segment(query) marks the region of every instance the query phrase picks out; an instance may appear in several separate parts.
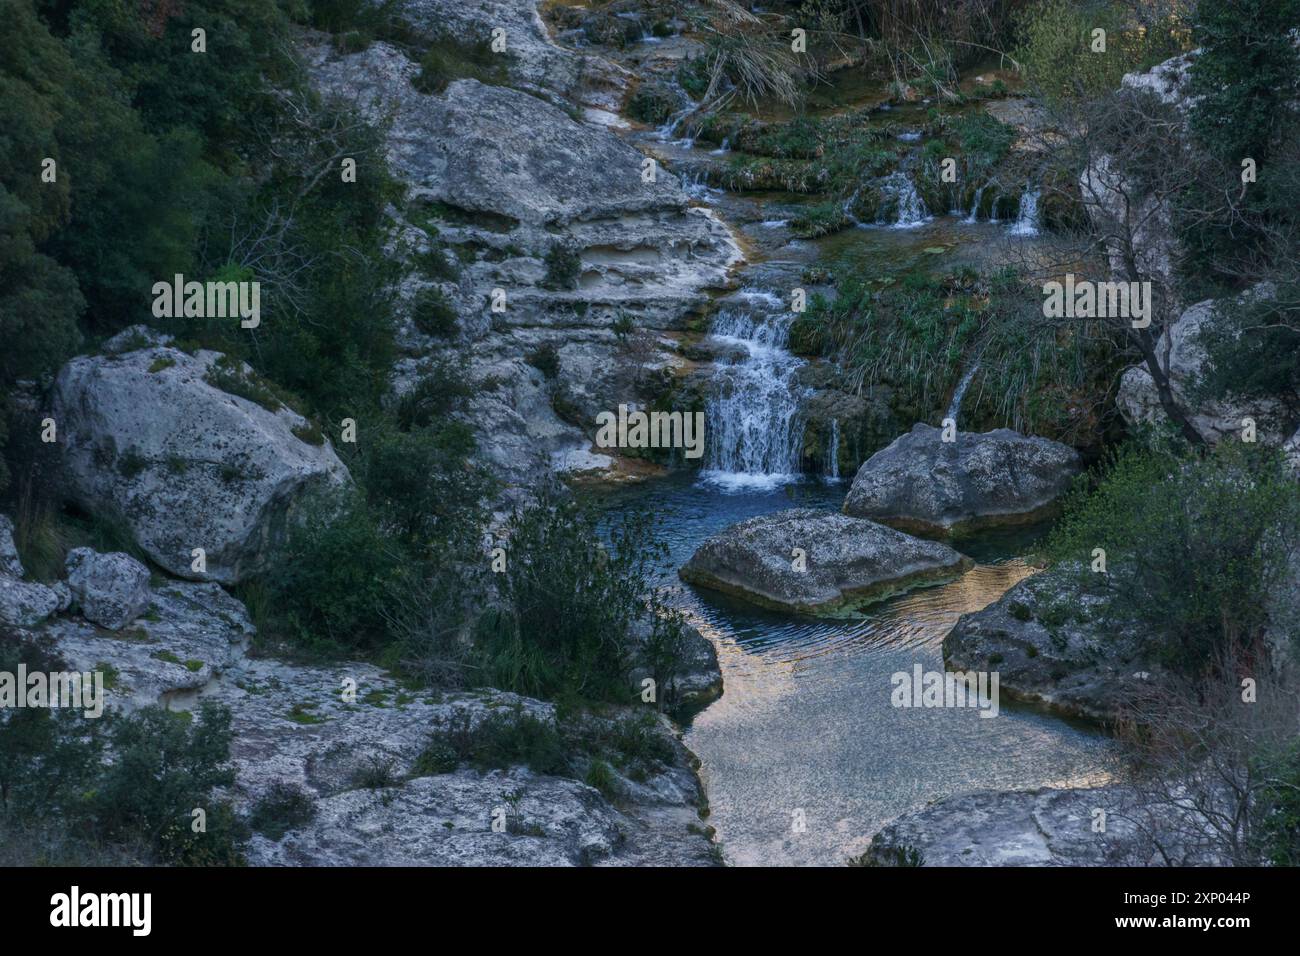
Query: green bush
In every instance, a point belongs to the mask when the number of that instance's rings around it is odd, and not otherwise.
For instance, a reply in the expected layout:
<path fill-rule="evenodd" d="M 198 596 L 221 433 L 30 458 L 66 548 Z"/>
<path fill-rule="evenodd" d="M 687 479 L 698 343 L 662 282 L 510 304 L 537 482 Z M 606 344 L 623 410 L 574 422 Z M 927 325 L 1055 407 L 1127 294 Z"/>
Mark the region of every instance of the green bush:
<path fill-rule="evenodd" d="M 248 821 L 252 830 L 277 841 L 290 831 L 304 826 L 312 820 L 316 813 L 316 803 L 309 793 L 294 784 L 277 781 L 270 786 L 266 792 L 253 806 Z"/>
<path fill-rule="evenodd" d="M 1013 55 L 1022 63 L 1028 83 L 1047 99 L 1056 104 L 1075 103 L 1117 89 L 1125 73 L 1144 69 L 1180 53 L 1188 46 L 1188 30 L 1175 5 L 1166 11 L 1153 7 L 1150 14 L 1141 8 L 1107 0 L 1044 0 L 1024 10 L 1019 23 L 1020 41 Z M 1095 29 L 1106 30 L 1106 52 L 1092 52 L 1092 34 Z"/>
<path fill-rule="evenodd" d="M 543 258 L 547 270 L 542 284 L 549 289 L 568 290 L 576 289 L 581 269 L 581 259 L 577 250 L 563 243 L 556 242 L 552 245 Z"/>
<path fill-rule="evenodd" d="M 432 94 L 443 92 L 450 83 L 458 79 L 471 78 L 490 85 L 503 85 L 508 78 L 508 54 L 493 52 L 489 40 L 466 41 L 450 35 L 446 35 L 433 41 L 420 59 L 421 70 L 412 83 L 421 93 Z"/>
<path fill-rule="evenodd" d="M 444 338 L 453 336 L 456 331 L 456 311 L 439 289 L 427 288 L 420 291 L 413 300 L 411 310 L 412 320 L 419 331 L 427 335 Z"/>
<path fill-rule="evenodd" d="M 1149 637 L 1149 650 L 1175 667 L 1196 671 L 1227 651 L 1253 652 L 1269 623 L 1270 606 L 1284 584 L 1300 535 L 1300 487 L 1286 472 L 1276 452 L 1241 443 L 1225 443 L 1201 458 L 1164 448 L 1127 447 L 1115 454 L 1094 491 L 1081 488 L 1068 502 L 1066 515 L 1047 543 L 1048 552 L 1057 562 L 1080 562 L 1080 574 L 1090 587 L 1102 587 L 1109 599 L 1108 613 L 1114 621 L 1138 624 Z M 1107 574 L 1097 575 L 1088 569 L 1094 547 L 1106 550 Z"/>
<path fill-rule="evenodd" d="M 451 772 L 461 763 L 468 763 L 478 770 L 504 769 L 516 765 L 526 766 L 538 773 L 562 775 L 568 771 L 568 759 L 565 745 L 555 724 L 535 717 L 517 707 L 508 710 L 497 711 L 474 723 L 468 710 L 459 710 L 442 726 L 435 730 L 416 764 L 417 776 Z"/>
<path fill-rule="evenodd" d="M 554 491 L 544 490 L 535 505 L 513 513 L 502 536 L 509 542 L 506 571 L 492 575 L 499 607 L 481 615 L 476 628 L 476 645 L 482 657 L 483 683 L 534 697 L 629 701 L 634 693 L 628 677 L 633 658 L 631 631 L 634 622 L 646 612 L 647 574 L 656 551 L 648 542 L 649 521 L 642 516 L 628 516 L 610 531 L 609 547 L 602 546 L 594 510 L 578 502 L 561 499 Z"/>

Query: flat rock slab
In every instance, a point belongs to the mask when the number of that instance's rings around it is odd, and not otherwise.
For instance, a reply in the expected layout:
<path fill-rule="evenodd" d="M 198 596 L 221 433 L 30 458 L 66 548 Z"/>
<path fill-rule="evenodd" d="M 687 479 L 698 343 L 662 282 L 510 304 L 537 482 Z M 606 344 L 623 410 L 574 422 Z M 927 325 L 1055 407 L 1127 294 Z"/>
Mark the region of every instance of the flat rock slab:
<path fill-rule="evenodd" d="M 871 866 L 1153 866 L 1168 865 L 1221 866 L 1225 861 L 1198 843 L 1185 841 L 1184 835 L 1206 825 L 1193 809 L 1175 810 L 1143 805 L 1138 795 L 1120 783 L 1096 787 L 1051 788 L 1017 791 L 982 791 L 946 798 L 900 816 L 876 833 L 861 862 Z M 1104 833 L 1093 829 L 1103 813 L 1105 822 Z"/>
<path fill-rule="evenodd" d="M 843 504 L 845 514 L 881 521 L 910 532 L 931 535 L 959 534 L 983 527 L 1031 522 L 1048 515 L 1080 469 L 1078 453 L 1063 444 L 1001 428 L 987 433 L 957 433 L 954 441 L 944 442 L 942 430 L 920 422 L 862 465 Z"/>
<path fill-rule="evenodd" d="M 736 595 L 759 605 L 783 611 L 824 614 L 846 612 L 912 588 L 952 579 L 972 566 L 973 561 L 944 544 L 919 539 L 872 521 L 814 509 L 793 509 L 745 520 L 706 540 L 679 573 L 689 583 Z"/>

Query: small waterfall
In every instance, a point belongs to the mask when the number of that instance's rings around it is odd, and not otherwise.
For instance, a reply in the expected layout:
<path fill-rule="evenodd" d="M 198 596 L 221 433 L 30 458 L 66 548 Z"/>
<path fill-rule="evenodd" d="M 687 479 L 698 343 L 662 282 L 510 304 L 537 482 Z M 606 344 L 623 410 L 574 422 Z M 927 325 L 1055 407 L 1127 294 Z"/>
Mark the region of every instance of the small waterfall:
<path fill-rule="evenodd" d="M 785 349 L 794 316 L 776 293 L 748 288 L 733 296 L 715 316 L 710 335 L 723 343 L 738 346 L 742 352 L 738 360 L 718 367 L 706 407 L 706 448 L 704 480 L 729 488 L 771 487 L 798 480 L 804 426 L 798 412 L 803 389 L 797 382 L 797 371 L 804 363 Z"/>
<path fill-rule="evenodd" d="M 1040 196 L 1040 190 L 1027 190 L 1021 196 L 1017 218 L 1010 230 L 1010 234 L 1021 236 L 1034 236 L 1039 234 L 1039 215 L 1038 204 Z"/>
<path fill-rule="evenodd" d="M 712 155 L 724 155 L 730 153 L 729 138 L 724 137 L 718 148 L 709 152 Z"/>
<path fill-rule="evenodd" d="M 977 359 L 966 369 L 955 390 L 944 417 L 957 422 L 962 402 L 965 394 L 979 368 L 979 363 Z"/>
<path fill-rule="evenodd" d="M 982 185 L 977 187 L 969 215 L 965 218 L 964 223 L 971 224 L 978 222 L 978 215 L 985 187 L 986 186 Z"/>
<path fill-rule="evenodd" d="M 683 192 L 691 199 L 703 202 L 709 202 L 722 194 L 721 190 L 711 186 L 707 183 L 704 173 L 698 169 L 694 171 L 684 170 L 678 174 Z"/>
<path fill-rule="evenodd" d="M 828 483 L 838 483 L 840 479 L 838 456 L 838 447 L 840 439 L 840 433 L 838 419 L 832 419 L 829 447 L 824 478 Z"/>
<path fill-rule="evenodd" d="M 680 109 L 670 115 L 664 125 L 658 128 L 655 135 L 658 140 L 665 142 L 674 141 L 679 127 L 689 117 L 697 110 L 698 105 L 674 79 L 671 84 L 685 105 Z M 688 146 L 693 145 L 693 137 L 688 136 L 680 142 Z"/>
<path fill-rule="evenodd" d="M 895 201 L 897 211 L 896 220 L 892 225 L 896 228 L 910 228 L 918 226 L 930 219 L 929 211 L 909 177 L 903 172 L 894 172 L 885 177 L 880 184 L 883 192 Z"/>
<path fill-rule="evenodd" d="M 853 212 L 853 210 L 862 188 L 862 183 L 859 183 L 853 192 L 843 204 L 842 209 L 844 214 L 855 226 L 859 226 L 863 225 Z"/>

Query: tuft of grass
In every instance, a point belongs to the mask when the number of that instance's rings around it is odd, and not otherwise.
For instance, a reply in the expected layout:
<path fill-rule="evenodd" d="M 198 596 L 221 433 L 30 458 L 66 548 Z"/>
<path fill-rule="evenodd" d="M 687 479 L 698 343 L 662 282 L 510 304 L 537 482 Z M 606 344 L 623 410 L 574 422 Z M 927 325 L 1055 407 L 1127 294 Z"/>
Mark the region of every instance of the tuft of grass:
<path fill-rule="evenodd" d="M 484 40 L 465 41 L 450 35 L 445 35 L 432 42 L 420 60 L 421 71 L 412 81 L 417 91 L 426 94 L 442 93 L 450 83 L 458 79 L 471 78 L 490 85 L 502 85 L 507 81 L 509 60 L 507 53 L 494 53 L 489 42 Z"/>

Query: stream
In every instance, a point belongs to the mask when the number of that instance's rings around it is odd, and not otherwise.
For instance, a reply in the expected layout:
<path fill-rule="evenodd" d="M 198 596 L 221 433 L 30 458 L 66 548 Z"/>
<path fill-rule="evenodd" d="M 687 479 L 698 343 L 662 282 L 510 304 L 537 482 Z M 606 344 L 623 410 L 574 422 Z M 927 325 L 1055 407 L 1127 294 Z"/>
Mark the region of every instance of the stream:
<path fill-rule="evenodd" d="M 696 753 L 723 855 L 731 865 L 838 865 L 864 850 L 873 833 L 893 816 L 936 799 L 972 790 L 1091 785 L 1104 779 L 1108 740 L 1094 730 L 1003 700 L 997 718 L 985 719 L 974 709 L 907 709 L 891 706 L 891 674 L 943 669 L 941 641 L 960 614 L 985 607 L 1031 571 L 1022 559 L 1043 529 L 989 536 L 962 543 L 977 565 L 956 582 L 896 597 L 853 619 L 781 616 L 680 582 L 675 573 L 705 538 L 743 519 L 793 506 L 839 509 L 853 475 L 836 480 L 837 465 L 828 461 L 822 475 L 799 474 L 801 390 L 795 373 L 803 361 L 785 349 L 791 317 L 787 297 L 811 262 L 851 261 L 884 274 L 910 266 L 942 246 L 945 266 L 995 264 L 1010 246 L 1037 241 L 1036 196 L 1025 198 L 1015 219 L 988 223 L 962 210 L 928 211 L 903 173 L 895 173 L 887 187 L 898 191 L 897 221 L 857 226 L 813 241 L 793 238 L 787 222 L 809 198 L 790 194 L 727 193 L 687 180 L 690 195 L 729 225 L 747 253 L 735 290 L 719 302 L 709 332 L 732 356 L 718 363 L 707 411 L 704 468 L 603 493 L 609 509 L 650 509 L 669 555 L 658 571 L 658 587 L 717 648 L 724 680 L 724 696 L 695 717 L 686 732 L 686 744 Z M 673 129 L 626 134 L 674 168 L 726 161 L 724 150 L 705 150 Z M 958 416 L 963 384 L 950 411 Z"/>

